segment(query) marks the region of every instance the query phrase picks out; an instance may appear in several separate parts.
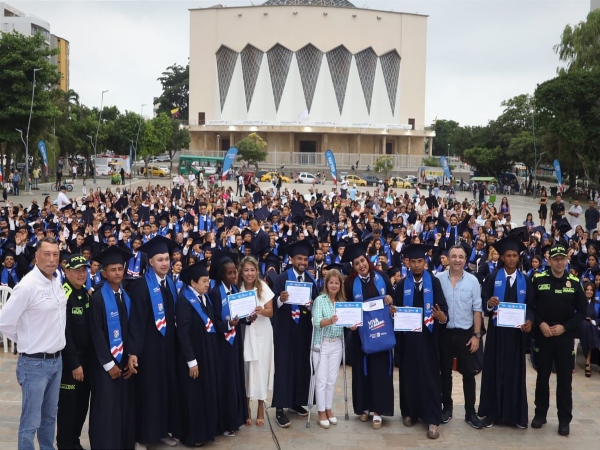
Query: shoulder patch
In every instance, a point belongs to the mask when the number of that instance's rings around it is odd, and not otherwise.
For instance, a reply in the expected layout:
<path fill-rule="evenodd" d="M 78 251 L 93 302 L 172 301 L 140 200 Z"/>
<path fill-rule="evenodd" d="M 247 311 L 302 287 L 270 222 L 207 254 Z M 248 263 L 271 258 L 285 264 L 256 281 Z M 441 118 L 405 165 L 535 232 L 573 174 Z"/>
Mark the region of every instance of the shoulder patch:
<path fill-rule="evenodd" d="M 545 272 L 538 273 L 534 275 L 534 279 L 543 277 L 548 276 L 548 275 L 547 271 L 543 271 Z"/>
<path fill-rule="evenodd" d="M 568 279 L 572 280 L 578 283 L 579 283 L 580 279 L 577 277 L 571 274 L 569 274 L 568 277 Z"/>

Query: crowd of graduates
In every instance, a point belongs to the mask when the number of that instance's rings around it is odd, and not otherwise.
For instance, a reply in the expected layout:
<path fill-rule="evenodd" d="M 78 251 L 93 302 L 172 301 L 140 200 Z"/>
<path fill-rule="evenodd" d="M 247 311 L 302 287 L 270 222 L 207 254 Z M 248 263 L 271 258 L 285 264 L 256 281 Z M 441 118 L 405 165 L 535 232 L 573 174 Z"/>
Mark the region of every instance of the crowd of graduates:
<path fill-rule="evenodd" d="M 0 283 L 13 288 L 35 266 L 37 243 L 46 236 L 57 240 L 60 250 L 59 275 L 67 294 L 66 343 L 58 413 L 58 448 L 81 448 L 79 439 L 90 403 L 89 429 L 91 448 L 139 448 L 156 443 L 198 445 L 222 435 L 233 437 L 242 426 L 264 426 L 265 404 L 270 389 L 276 422 L 284 429 L 290 425 L 286 410 L 306 417 L 311 378 L 316 376 L 319 423 L 324 429 L 338 422 L 332 409 L 332 391 L 343 350 L 352 369 L 351 405 L 363 423 L 372 417 L 374 429 L 382 428 L 382 416 L 394 416 L 393 364 L 400 367 L 400 409 L 405 427 L 422 420 L 428 426 L 427 437 L 439 438 L 438 426 L 452 418 L 451 400 L 443 396 L 448 377 L 443 368 L 456 355 L 442 344 L 454 326 L 479 340 L 486 332 L 480 313 L 490 317 L 485 344 L 470 346 L 474 363 L 457 368 L 465 380 L 483 371 L 479 417 L 467 409 L 466 420 L 475 428 L 501 423 L 527 428 L 528 416 L 525 386 L 525 355 L 540 348 L 540 333 L 549 338 L 559 325 L 572 351 L 575 337 L 581 340 L 588 377 L 600 342 L 600 268 L 597 253 L 600 248 L 597 231 L 578 226 L 573 230 L 560 207 L 553 206 L 549 229 L 535 224 L 531 215 L 521 226 L 513 222 L 506 197 L 496 209 L 490 205 L 374 189 L 348 197 L 346 189 L 317 190 L 305 195 L 282 187 L 235 195 L 231 187 L 149 186 L 135 190 L 97 191 L 61 206 L 46 199 L 43 205 L 8 205 L 0 217 L 0 239 L 3 264 Z M 334 331 L 336 319 L 330 304 L 345 299 L 368 302 L 376 297 L 382 304 L 366 311 L 388 327 L 397 306 L 423 307 L 423 330 L 418 333 L 392 332 L 393 343 L 378 343 L 369 351 L 367 324 Z M 459 305 L 449 297 L 445 283 L 452 282 L 453 266 L 476 280 L 470 324 L 458 325 Z M 538 292 L 555 282 L 568 283 L 565 292 L 573 290 L 573 309 L 559 314 L 550 324 Z M 496 328 L 494 312 L 499 302 L 527 303 L 527 324 L 516 330 Z M 255 314 L 243 319 L 230 316 L 227 295 L 256 289 L 258 302 Z M 289 305 L 288 281 L 312 283 L 312 304 Z M 533 363 L 563 375 L 575 367 L 557 359 Z M 544 392 L 536 393 L 536 427 L 545 423 Z M 570 405 L 559 403 L 559 422 L 570 423 Z M 551 264 L 564 256 L 566 263 L 564 278 Z M 250 399 L 260 402 L 253 422 Z M 323 364 L 316 371 L 315 351 Z M 517 272 L 514 285 L 506 280 Z M 335 344 L 325 352 L 325 341 Z"/>

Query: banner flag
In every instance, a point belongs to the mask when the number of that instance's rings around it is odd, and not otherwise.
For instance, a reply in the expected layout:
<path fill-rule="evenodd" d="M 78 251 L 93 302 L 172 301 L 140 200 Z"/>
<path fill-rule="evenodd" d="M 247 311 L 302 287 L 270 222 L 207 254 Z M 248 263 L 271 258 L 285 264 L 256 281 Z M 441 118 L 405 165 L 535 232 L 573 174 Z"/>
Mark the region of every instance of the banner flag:
<path fill-rule="evenodd" d="M 334 184 L 335 185 L 337 185 L 337 171 L 335 157 L 332 151 L 331 150 L 327 150 L 325 154 L 327 164 L 331 172 Z"/>
<path fill-rule="evenodd" d="M 227 177 L 228 173 L 231 168 L 239 150 L 235 147 L 231 147 L 226 154 L 224 160 L 222 171 L 221 181 L 224 182 Z"/>

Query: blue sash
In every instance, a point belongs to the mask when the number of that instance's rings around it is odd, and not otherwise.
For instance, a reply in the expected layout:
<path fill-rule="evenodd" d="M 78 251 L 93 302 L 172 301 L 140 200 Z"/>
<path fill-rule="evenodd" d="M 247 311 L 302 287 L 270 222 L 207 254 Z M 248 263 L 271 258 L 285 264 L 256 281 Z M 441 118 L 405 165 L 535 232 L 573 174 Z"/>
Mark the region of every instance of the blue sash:
<path fill-rule="evenodd" d="M 168 227 L 163 227 L 165 228 L 160 227 L 157 233 L 157 234 L 163 236 L 165 238 L 169 230 Z"/>
<path fill-rule="evenodd" d="M 215 331 L 212 320 L 205 314 L 196 295 L 192 289 L 186 284 L 182 291 L 185 298 L 186 298 L 205 324 L 205 328 L 207 333 L 215 333 Z M 212 304 L 208 296 L 206 296 L 207 301 Z"/>
<path fill-rule="evenodd" d="M 123 340 L 118 307 L 114 292 L 108 283 L 105 283 L 101 290 L 102 296 L 104 300 L 107 323 L 109 344 L 111 353 L 118 363 L 120 363 L 124 352 Z M 126 306 L 127 314 L 127 320 L 129 320 L 131 305 L 131 301 L 125 290 L 121 288 L 121 294 Z"/>
<path fill-rule="evenodd" d="M 290 305 L 291 309 L 291 316 L 295 323 L 299 325 L 300 313 L 300 309 L 299 305 Z M 292 268 L 288 269 L 287 272 L 288 277 L 288 281 L 298 281 L 294 271 L 292 266 Z M 316 286 L 316 281 L 308 272 L 304 272 L 304 276 L 308 278 Z"/>
<path fill-rule="evenodd" d="M 207 219 L 206 221 L 207 229 L 205 229 L 205 221 L 203 216 L 199 214 L 199 226 L 198 230 L 201 231 L 206 231 L 208 232 L 212 230 L 212 222 L 209 214 L 206 215 Z"/>
<path fill-rule="evenodd" d="M 131 277 L 136 278 L 140 276 L 141 264 L 141 252 L 138 251 L 136 255 L 129 259 L 127 270 L 127 275 Z"/>
<path fill-rule="evenodd" d="M 491 262 L 488 262 L 489 273 L 491 274 L 496 270 L 497 266 L 498 265 L 495 265 L 493 261 L 489 261 Z"/>
<path fill-rule="evenodd" d="M 449 224 L 446 231 L 446 239 L 448 240 L 450 237 L 451 229 L 454 228 L 455 236 L 455 242 L 457 241 L 458 237 L 458 226 L 452 226 Z"/>
<path fill-rule="evenodd" d="M 430 273 L 424 270 L 423 277 L 424 312 L 424 323 L 431 333 L 433 330 L 434 319 L 432 315 L 432 308 L 434 303 L 432 282 Z M 404 299 L 403 306 L 409 307 L 413 307 L 415 285 L 414 281 L 414 277 L 406 277 L 404 288 Z"/>
<path fill-rule="evenodd" d="M 500 270 L 496 273 L 494 287 L 494 296 L 499 298 L 501 302 L 504 300 L 506 287 L 506 274 L 505 270 Z M 526 279 L 524 274 L 520 271 L 516 271 L 517 277 L 516 276 L 517 290 L 517 299 L 519 304 L 524 304 L 526 299 Z M 493 316 L 492 316 L 494 325 L 497 325 L 498 307 L 497 305 L 493 310 Z"/>
<path fill-rule="evenodd" d="M 9 276 L 9 274 L 13 281 L 15 286 L 18 284 L 19 280 L 15 268 L 16 270 L 16 263 L 14 267 L 10 269 L 4 268 L 1 275 L 0 281 L 0 285 L 3 286 L 8 286 Z"/>
<path fill-rule="evenodd" d="M 158 331 L 165 337 L 167 324 L 166 319 L 161 288 L 159 284 L 155 273 L 151 265 L 145 273 L 145 279 L 149 290 L 152 306 L 155 324 Z M 176 302 L 177 294 L 174 283 L 168 276 L 165 279 L 173 297 L 174 303 Z"/>
<path fill-rule="evenodd" d="M 180 275 L 175 275 L 174 279 L 174 283 L 177 291 L 179 293 L 181 290 L 183 286 L 183 283 L 180 278 Z"/>
<path fill-rule="evenodd" d="M 221 297 L 221 305 L 222 303 L 221 316 L 222 320 L 228 322 L 230 319 L 230 310 L 225 288 L 222 282 L 219 285 L 219 289 Z M 230 345 L 234 344 L 236 333 L 235 326 L 231 330 L 224 333 L 225 339 Z M 231 285 L 231 293 L 236 293 L 239 291 L 235 285 Z"/>

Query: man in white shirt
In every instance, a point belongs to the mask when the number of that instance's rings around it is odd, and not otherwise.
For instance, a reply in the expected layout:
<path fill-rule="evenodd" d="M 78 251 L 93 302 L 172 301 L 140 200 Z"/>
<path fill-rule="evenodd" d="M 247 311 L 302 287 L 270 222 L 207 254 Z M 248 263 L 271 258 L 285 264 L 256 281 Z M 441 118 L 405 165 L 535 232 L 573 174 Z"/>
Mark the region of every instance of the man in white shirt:
<path fill-rule="evenodd" d="M 574 233 L 575 228 L 581 224 L 581 217 L 583 210 L 580 205 L 579 200 L 575 199 L 573 204 L 570 209 L 568 213 L 569 217 L 569 221 Z"/>
<path fill-rule="evenodd" d="M 66 305 L 67 300 L 59 278 L 54 276 L 59 262 L 59 250 L 57 241 L 47 236 L 39 241 L 36 256 L 37 265 L 16 286 L 8 302 L 0 312 L 0 332 L 6 337 L 18 343 L 19 355 L 16 372 L 18 381 L 22 389 L 22 409 L 18 434 L 18 449 L 34 449 L 34 439 L 36 432 L 40 448 L 54 448 L 54 437 L 62 368 L 61 352 L 65 346 Z"/>
<path fill-rule="evenodd" d="M 57 204 L 59 209 L 61 209 L 65 206 L 71 203 L 69 199 L 66 195 L 66 190 L 67 192 L 66 186 L 62 185 L 61 185 L 59 191 L 60 189 L 60 191 L 57 197 L 55 204 Z"/>

